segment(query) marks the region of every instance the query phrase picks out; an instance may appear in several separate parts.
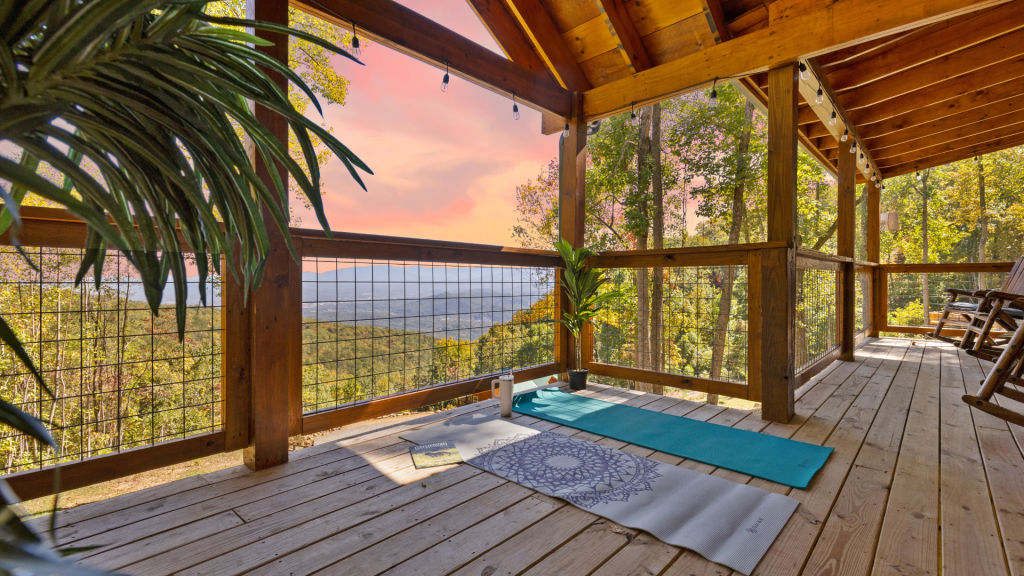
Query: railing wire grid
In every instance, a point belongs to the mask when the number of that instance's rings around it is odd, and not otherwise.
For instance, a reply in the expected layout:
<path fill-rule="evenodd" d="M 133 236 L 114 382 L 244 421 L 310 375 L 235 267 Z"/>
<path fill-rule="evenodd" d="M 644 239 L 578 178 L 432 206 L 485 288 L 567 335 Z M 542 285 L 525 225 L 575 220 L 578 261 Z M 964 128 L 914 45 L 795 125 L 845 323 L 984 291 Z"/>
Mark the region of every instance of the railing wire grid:
<path fill-rule="evenodd" d="M 839 347 L 837 324 L 837 284 L 838 274 L 833 271 L 801 268 L 797 270 L 796 303 L 796 329 L 795 362 L 797 373 L 809 368 Z"/>

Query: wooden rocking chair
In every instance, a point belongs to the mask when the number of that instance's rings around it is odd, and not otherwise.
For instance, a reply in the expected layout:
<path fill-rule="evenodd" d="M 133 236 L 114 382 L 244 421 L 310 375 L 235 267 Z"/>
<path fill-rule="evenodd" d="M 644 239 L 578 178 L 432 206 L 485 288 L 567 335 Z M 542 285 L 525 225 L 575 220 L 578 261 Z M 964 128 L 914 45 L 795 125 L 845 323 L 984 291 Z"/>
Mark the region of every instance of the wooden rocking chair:
<path fill-rule="evenodd" d="M 1024 256 L 1016 260 L 1002 287 L 998 290 L 988 290 L 970 291 L 951 288 L 944 289 L 949 298 L 945 306 L 933 332 L 926 337 L 946 342 L 965 349 L 986 349 L 993 357 L 997 356 L 1016 328 L 1019 321 L 1024 320 L 1024 309 L 1013 301 L 1017 294 L 1024 294 Z M 959 339 L 942 336 L 942 330 L 949 325 L 964 329 L 966 333 Z M 1004 330 L 1004 334 L 1000 336 L 992 335 L 992 329 L 995 325 Z M 1010 305 L 1006 305 L 1007 299 L 994 296 L 1009 297 Z"/>
<path fill-rule="evenodd" d="M 1024 322 L 1020 322 L 998 354 L 993 357 L 995 349 L 979 350 L 982 341 L 988 340 L 988 331 L 983 331 L 978 334 L 978 342 L 973 350 L 967 350 L 968 354 L 981 358 L 994 360 L 994 366 L 989 372 L 976 395 L 963 395 L 963 401 L 976 408 L 999 418 L 1024 427 L 1024 414 L 992 402 L 993 396 L 997 394 L 1014 401 L 1024 404 L 1024 392 L 1016 389 L 1015 385 L 1024 383 Z M 1001 309 L 1004 304 L 1024 305 L 1024 296 L 997 293 L 988 297 L 997 300 L 996 307 Z M 985 322 L 985 330 L 990 330 L 996 322 L 990 320 Z"/>

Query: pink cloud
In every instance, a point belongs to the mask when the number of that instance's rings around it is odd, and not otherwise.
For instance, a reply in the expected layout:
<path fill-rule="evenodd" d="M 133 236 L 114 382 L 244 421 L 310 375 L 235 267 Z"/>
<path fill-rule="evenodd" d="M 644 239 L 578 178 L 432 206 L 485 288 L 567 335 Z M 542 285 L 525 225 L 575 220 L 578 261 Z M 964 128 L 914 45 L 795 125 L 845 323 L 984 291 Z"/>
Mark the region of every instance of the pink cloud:
<path fill-rule="evenodd" d="M 376 174 L 364 177 L 369 191 L 363 192 L 336 158 L 323 167 L 326 194 L 324 202 L 329 221 L 334 230 L 513 245 L 510 229 L 516 223 L 515 186 L 535 177 L 542 166 L 557 154 L 558 137 L 540 135 L 540 114 L 521 105 L 521 120 L 513 121 L 511 101 L 453 76 L 447 93 L 439 90 L 444 72 L 382 46 L 372 45 L 363 48 L 363 67 L 337 57 L 333 64 L 351 83 L 346 106 L 326 105 L 323 116 L 337 137 L 365 161 Z M 467 3 L 453 3 L 448 0 L 402 0 L 403 4 L 499 54 L 499 50 Z M 316 218 L 310 211 L 299 210 L 303 227 L 316 227 Z"/>

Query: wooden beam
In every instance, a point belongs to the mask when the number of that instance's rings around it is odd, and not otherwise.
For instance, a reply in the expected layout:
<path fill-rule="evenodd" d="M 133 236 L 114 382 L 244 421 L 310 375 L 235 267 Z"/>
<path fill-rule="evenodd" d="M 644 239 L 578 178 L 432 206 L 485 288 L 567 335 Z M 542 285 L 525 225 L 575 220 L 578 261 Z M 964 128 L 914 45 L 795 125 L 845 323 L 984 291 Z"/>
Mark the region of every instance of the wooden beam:
<path fill-rule="evenodd" d="M 951 142 L 972 136 L 997 130 L 1007 126 L 1018 125 L 1024 130 L 1024 110 L 1018 112 L 996 117 L 984 121 L 937 133 L 931 136 L 906 142 L 885 148 L 876 149 L 871 152 L 880 163 L 885 159 L 946 142 Z"/>
<path fill-rule="evenodd" d="M 972 157 L 1002 150 L 1024 144 L 1024 134 L 1019 134 L 1014 136 L 1002 138 L 981 144 L 960 149 L 902 164 L 886 168 L 884 174 L 886 178 L 893 177 L 947 164 Z"/>
<path fill-rule="evenodd" d="M 727 26 L 725 16 L 721 4 L 721 0 L 702 0 L 702 8 L 711 34 L 717 44 L 730 40 L 732 35 Z"/>
<path fill-rule="evenodd" d="M 748 75 L 764 71 L 769 67 L 795 61 L 799 58 L 815 56 L 884 36 L 951 18 L 961 14 L 1002 4 L 1003 0 L 848 0 L 837 3 L 830 3 L 804 15 L 775 23 L 769 28 L 762 29 L 720 45 L 710 46 L 700 51 L 588 91 L 584 103 L 584 115 L 587 120 L 601 119 L 628 109 L 631 103 L 642 106 L 706 87 L 716 78 Z"/>
<path fill-rule="evenodd" d="M 840 97 L 842 103 L 849 111 L 869 106 L 940 83 L 952 77 L 966 74 L 1016 57 L 1024 53 L 1024 29 L 1013 32 L 929 62 L 916 67 L 901 74 L 894 75 L 843 93 Z"/>
<path fill-rule="evenodd" d="M 534 72 L 549 74 L 548 69 L 527 38 L 508 9 L 506 3 L 502 0 L 467 0 L 469 4 L 499 47 L 506 55 L 508 59 Z"/>
<path fill-rule="evenodd" d="M 1011 272 L 1015 262 L 985 262 L 983 263 L 954 263 L 950 264 L 938 263 L 889 264 L 880 265 L 887 273 L 996 273 Z"/>
<path fill-rule="evenodd" d="M 855 211 L 857 160 L 856 154 L 850 153 L 848 148 L 840 149 L 837 185 L 838 222 L 837 231 L 837 256 L 850 258 L 851 262 L 842 263 L 840 296 L 841 304 L 839 312 L 840 336 L 840 360 L 847 361 L 854 361 L 856 308 L 856 276 L 854 264 L 851 259 L 855 257 Z"/>
<path fill-rule="evenodd" d="M 994 86 L 902 114 L 862 127 L 861 132 L 866 139 L 875 138 L 917 126 L 926 124 L 961 113 L 1004 101 L 1024 94 L 1024 77 Z M 997 110 L 1006 108 L 1001 106 L 993 106 Z"/>
<path fill-rule="evenodd" d="M 591 363 L 586 366 L 593 374 L 669 387 L 721 395 L 737 398 L 747 399 L 749 389 L 747 385 L 726 381 L 660 372 L 651 370 L 599 363 Z"/>
<path fill-rule="evenodd" d="M 60 469 L 60 490 L 68 491 L 128 476 L 225 452 L 224 431 L 213 432 L 105 455 L 89 457 L 83 460 L 2 476 L 22 501 L 53 495 L 55 470 Z"/>
<path fill-rule="evenodd" d="M 878 263 L 880 259 L 880 189 L 872 186 L 867 185 L 867 219 L 866 242 L 866 256 L 868 261 Z M 871 328 L 869 333 L 870 337 L 878 337 L 880 327 L 885 324 L 885 315 L 881 289 L 885 276 L 876 266 L 871 272 L 871 284 L 870 307 Z"/>
<path fill-rule="evenodd" d="M 1024 27 L 1024 0 L 1015 0 L 937 31 L 915 42 L 892 48 L 874 57 L 828 74 L 829 81 L 834 88 L 840 91 L 864 85 L 911 69 L 922 64 L 936 60 Z"/>
<path fill-rule="evenodd" d="M 222 301 L 221 384 L 221 413 L 222 425 L 225 435 L 225 451 L 231 451 L 247 448 L 252 430 L 251 406 L 252 390 L 251 367 L 251 327 L 252 311 L 247 303 L 244 291 L 234 275 L 225 268 L 221 287 Z M 229 263 L 225 260 L 222 266 L 237 265 Z"/>
<path fill-rule="evenodd" d="M 617 43 L 617 49 L 626 62 L 631 73 L 647 70 L 653 66 L 651 59 L 622 0 L 595 0 L 596 4 L 602 15 L 609 32 Z"/>
<path fill-rule="evenodd" d="M 795 375 L 794 370 L 796 277 L 797 165 L 797 101 L 799 74 L 796 63 L 770 70 L 768 99 L 767 240 L 771 242 L 786 242 L 787 248 L 766 249 L 762 252 L 761 267 L 762 312 L 761 327 L 761 370 L 762 419 L 787 423 L 794 414 Z"/>
<path fill-rule="evenodd" d="M 878 137 L 864 139 L 871 149 L 884 148 L 911 141 L 929 137 L 947 131 L 1016 113 L 1024 110 L 1024 95 L 1003 100 L 914 127 L 882 135 Z"/>
<path fill-rule="evenodd" d="M 590 89 L 591 85 L 572 53 L 564 41 L 549 14 L 539 0 L 506 0 L 511 11 L 527 34 L 541 57 L 564 88 L 572 92 L 582 92 Z M 570 116 L 567 112 L 561 116 Z"/>
<path fill-rule="evenodd" d="M 293 6 L 312 15 L 347 29 L 355 22 L 360 34 L 376 42 L 440 69 L 448 63 L 451 74 L 508 98 L 514 91 L 518 101 L 534 109 L 565 117 L 569 112 L 569 93 L 552 80 L 546 72 L 536 71 L 506 59 L 392 0 L 290 0 Z"/>
<path fill-rule="evenodd" d="M 524 251 L 499 247 L 492 249 L 455 248 L 440 246 L 409 245 L 397 243 L 375 242 L 363 242 L 340 239 L 312 238 L 301 238 L 301 245 L 305 255 L 311 257 L 345 258 L 430 262 L 441 262 L 451 264 L 467 264 L 542 267 L 559 267 L 563 261 L 557 255 L 535 251 Z"/>
<path fill-rule="evenodd" d="M 569 121 L 569 136 L 562 139 L 559 157 L 559 211 L 558 232 L 560 239 L 566 240 L 575 248 L 583 247 L 585 240 L 585 215 L 587 146 L 587 125 L 579 116 L 582 106 L 582 94 L 574 93 L 573 114 Z M 556 327 L 556 361 L 567 369 L 575 369 L 574 340 L 563 325 L 559 323 Z M 557 318 L 561 318 L 563 311 L 571 308 L 567 296 L 560 286 L 560 275 L 556 286 Z"/>
<path fill-rule="evenodd" d="M 244 463 L 255 471 L 285 463 L 288 459 L 289 415 L 289 387 L 292 369 L 301 369 L 301 357 L 297 363 L 286 352 L 292 349 L 290 339 L 301 337 L 301 333 L 292 334 L 288 315 L 291 311 L 284 303 L 291 302 L 291 290 L 301 290 L 301 278 L 292 278 L 291 255 L 287 249 L 284 236 L 277 226 L 267 225 L 270 248 L 261 285 L 250 295 L 251 373 L 251 402 L 250 419 L 252 426 L 248 444 L 243 453 Z M 289 4 L 287 0 L 253 0 L 255 20 L 287 25 Z M 289 127 L 284 117 L 257 103 L 255 109 L 256 119 L 277 139 L 287 143 Z M 256 35 L 274 44 L 258 48 L 267 55 L 287 63 L 289 40 L 286 35 L 256 29 Z M 266 164 L 260 155 L 256 155 L 255 168 L 258 175 L 272 192 L 275 187 Z M 279 74 L 272 74 L 273 79 L 283 91 L 287 89 L 287 81 Z M 273 221 L 268 209 L 264 208 L 264 221 L 269 223 Z M 282 177 L 284 189 L 280 193 L 287 194 L 287 177 Z"/>
<path fill-rule="evenodd" d="M 916 161 L 948 152 L 983 144 L 1003 138 L 1024 134 L 1024 124 L 1019 123 L 1001 127 L 997 129 L 963 138 L 942 143 L 938 143 L 887 158 L 878 163 L 883 170 L 897 165 Z"/>

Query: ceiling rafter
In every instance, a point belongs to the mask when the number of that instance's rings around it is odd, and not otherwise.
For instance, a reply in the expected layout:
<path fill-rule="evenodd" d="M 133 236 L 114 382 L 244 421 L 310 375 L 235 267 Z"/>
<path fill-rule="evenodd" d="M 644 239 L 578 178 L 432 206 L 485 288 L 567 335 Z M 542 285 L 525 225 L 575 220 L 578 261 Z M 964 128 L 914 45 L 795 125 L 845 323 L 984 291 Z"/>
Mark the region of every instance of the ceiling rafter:
<path fill-rule="evenodd" d="M 653 63 L 639 35 L 628 11 L 622 0 L 594 0 L 602 15 L 609 32 L 617 44 L 617 50 L 623 57 L 631 73 L 647 70 L 652 67 Z"/>
<path fill-rule="evenodd" d="M 955 162 L 969 158 L 1002 150 L 1024 144 L 1024 133 L 1013 136 L 1009 136 L 977 145 L 955 150 L 887 168 L 884 173 L 885 177 L 893 177 Z"/>
<path fill-rule="evenodd" d="M 562 38 L 552 19 L 539 0 L 507 0 L 509 8 L 520 24 L 544 61 L 563 87 L 572 92 L 584 92 L 592 88 L 590 82 L 583 72 L 569 48 Z"/>
<path fill-rule="evenodd" d="M 707 24 L 716 44 L 722 43 L 731 39 L 732 35 L 727 26 L 724 13 L 721 4 L 721 0 L 702 0 L 702 6 Z"/>
<path fill-rule="evenodd" d="M 899 144 L 932 136 L 944 132 L 997 118 L 1024 110 L 1024 95 L 1008 99 L 979 108 L 937 120 L 937 121 L 866 140 L 870 148 L 885 148 Z"/>
<path fill-rule="evenodd" d="M 516 22 L 515 18 L 510 14 L 504 0 L 466 0 L 497 44 L 510 60 L 531 70 L 550 74 L 546 66 Z"/>
<path fill-rule="evenodd" d="M 291 6 L 346 29 L 354 23 L 358 26 L 359 32 L 374 41 L 441 69 L 448 65 L 450 73 L 508 98 L 514 91 L 518 100 L 529 107 L 563 116 L 569 115 L 571 95 L 546 75 L 511 61 L 483 47 L 392 0 L 290 0 Z"/>
<path fill-rule="evenodd" d="M 780 20 L 767 29 L 757 31 L 722 44 L 705 47 L 698 52 L 683 56 L 645 71 L 594 88 L 586 93 L 584 100 L 584 115 L 589 120 L 601 119 L 628 109 L 630 104 L 645 105 L 705 87 L 716 78 L 751 75 L 766 70 L 769 66 L 792 62 L 803 56 L 822 54 L 877 38 L 935 23 L 967 13 L 1003 4 L 1004 0 L 847 0 L 827 5 L 792 19 Z M 807 33 L 814 29 L 821 33 Z"/>
<path fill-rule="evenodd" d="M 1024 27 L 1024 0 L 1015 0 L 1006 4 L 944 28 L 914 42 L 893 48 L 848 67 L 829 73 L 828 78 L 833 87 L 841 92 L 898 74 L 925 63 L 930 62 L 1017 30 Z"/>
<path fill-rule="evenodd" d="M 871 139 L 937 121 L 973 110 L 987 108 L 991 111 L 997 111 L 1005 107 L 1002 103 L 1006 102 L 1012 107 L 1012 101 L 1024 92 L 1024 79 L 1018 79 L 984 90 L 915 110 L 888 120 L 860 127 L 865 138 Z"/>
<path fill-rule="evenodd" d="M 1024 134 L 1024 124 L 1017 123 L 1003 126 L 993 130 L 954 140 L 927 145 L 878 161 L 880 168 L 884 170 L 890 167 L 938 155 L 944 153 L 986 143 L 1008 137 Z"/>
<path fill-rule="evenodd" d="M 873 150 L 874 156 L 880 161 L 884 158 L 888 158 L 924 148 L 930 145 L 945 143 L 996 130 L 1004 126 L 1019 124 L 1024 125 L 1024 110 L 1008 114 L 948 130 L 941 131 L 925 137 L 897 144 L 883 148 L 877 148 Z"/>

